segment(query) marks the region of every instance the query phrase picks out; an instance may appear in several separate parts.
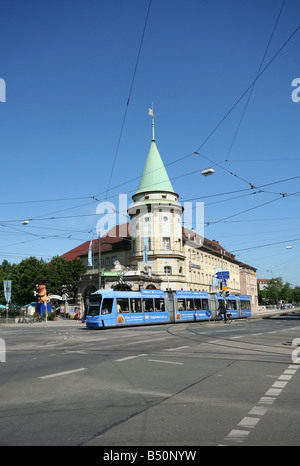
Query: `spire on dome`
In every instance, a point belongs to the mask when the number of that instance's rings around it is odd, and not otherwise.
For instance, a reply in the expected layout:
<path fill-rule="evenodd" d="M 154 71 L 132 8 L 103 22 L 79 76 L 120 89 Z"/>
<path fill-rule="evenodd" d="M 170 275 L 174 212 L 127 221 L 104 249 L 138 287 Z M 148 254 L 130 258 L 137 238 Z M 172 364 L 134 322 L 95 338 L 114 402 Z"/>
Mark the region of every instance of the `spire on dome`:
<path fill-rule="evenodd" d="M 152 108 L 153 109 L 149 108 L 149 112 L 148 113 L 152 118 L 152 141 L 155 141 L 154 128 L 154 116 L 153 105 L 152 103 Z"/>
<path fill-rule="evenodd" d="M 156 145 L 154 134 L 154 119 L 153 106 L 151 110 L 150 108 L 148 113 L 152 118 L 152 140 L 150 148 L 138 189 L 136 194 L 156 192 L 168 192 L 174 194 L 176 194 L 173 188 Z"/>

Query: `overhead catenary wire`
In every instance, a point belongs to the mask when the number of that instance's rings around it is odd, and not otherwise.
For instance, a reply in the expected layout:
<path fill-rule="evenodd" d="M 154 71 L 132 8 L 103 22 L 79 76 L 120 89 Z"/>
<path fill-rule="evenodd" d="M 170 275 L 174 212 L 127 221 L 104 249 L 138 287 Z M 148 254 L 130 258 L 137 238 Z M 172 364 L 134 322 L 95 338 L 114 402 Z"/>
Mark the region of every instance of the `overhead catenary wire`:
<path fill-rule="evenodd" d="M 94 212 L 93 213 L 81 214 L 61 216 L 56 216 L 46 217 L 47 214 L 42 215 L 44 216 L 28 217 L 29 222 L 30 221 L 49 220 L 53 220 L 67 218 L 75 218 L 82 217 L 100 215 Z M 223 196 L 232 194 L 252 191 L 250 188 L 248 188 L 226 192 L 213 194 L 211 195 L 201 196 L 201 200 L 213 197 Z M 300 175 L 298 176 L 292 177 L 280 180 L 275 181 L 261 185 L 257 186 L 256 189 L 260 190 L 265 187 L 286 182 L 289 181 L 299 179 Z M 16 218 L 8 220 L 0 219 L 1 224 L 20 222 L 23 220 L 20 218 Z M 281 196 L 281 197 L 285 197 L 291 195 L 291 194 L 285 192 L 284 196 L 282 194 L 284 193 L 273 193 Z M 191 198 L 183 200 L 183 202 L 186 202 L 194 200 L 199 200 L 198 196 L 197 198 Z M 70 208 L 61 210 L 60 212 L 72 209 L 77 207 L 72 207 Z M 298 195 L 300 192 L 292 193 L 294 195 Z M 114 213 L 120 213 L 117 209 Z M 180 176 L 186 176 L 185 174 Z M 52 215 L 51 213 L 47 215 Z"/>
<path fill-rule="evenodd" d="M 196 150 L 197 153 L 206 143 L 228 117 L 241 101 L 245 96 L 250 91 L 252 87 L 257 81 L 265 72 L 273 62 L 295 35 L 300 28 L 300 24 L 288 38 L 284 43 L 277 51 L 265 66 L 242 94 L 227 112 L 224 116 L 215 127 L 208 135 L 205 139 Z"/>
<path fill-rule="evenodd" d="M 51 217 L 51 221 L 52 220 L 63 218 L 66 218 L 77 217 L 77 214 L 76 216 L 58 217 Z M 88 199 L 92 198 L 97 201 L 99 199 L 95 199 L 94 196 L 91 196 L 87 198 L 79 198 L 82 199 Z M 194 154 L 194 153 L 183 157 L 183 158 L 177 160 L 182 160 L 187 157 L 189 157 Z M 239 177 L 236 175 L 232 172 L 228 171 L 228 173 L 233 174 L 233 175 Z M 106 196 L 109 190 L 110 192 L 110 187 L 109 189 L 107 189 L 106 194 Z M 247 180 L 243 180 L 245 181 L 249 184 L 250 184 Z M 52 212 L 52 214 L 55 214 L 57 212 Z M 177 161 L 174 161 L 170 163 L 174 163 Z M 72 209 L 77 207 L 75 205 L 75 207 L 72 207 Z M 61 210 L 62 213 L 65 210 Z M 166 164 L 167 167 L 169 164 Z M 297 28 L 296 32 L 299 28 Z M 223 195 L 225 194 L 221 194 L 219 195 Z M 240 179 L 242 180 L 241 176 Z M 140 177 L 135 178 L 136 179 Z M 80 217 L 82 216 L 81 214 Z M 183 174 L 182 176 L 184 176 Z M 112 187 L 111 189 L 113 189 Z M 50 215 L 49 213 L 48 215 Z M 89 215 L 88 213 L 87 215 Z M 278 56 L 278 53 L 277 54 Z M 256 83 L 256 80 L 255 81 Z M 128 108 L 128 105 L 127 106 Z"/>
<path fill-rule="evenodd" d="M 224 116 L 201 144 L 197 150 L 184 156 L 180 157 L 173 161 L 165 164 L 166 167 L 183 160 L 188 158 L 196 154 L 198 154 L 205 158 L 203 154 L 199 154 L 199 151 L 222 124 L 236 107 L 243 98 L 276 58 L 282 51 L 298 31 L 300 27 L 299 25 L 277 51 L 269 61 L 262 71 L 258 74 L 254 80 L 242 94 L 239 98 Z M 141 42 L 135 68 L 133 77 L 129 93 L 129 101 L 128 99 L 119 138 L 120 142 L 123 130 L 127 112 L 128 105 L 129 103 L 135 77 L 138 62 L 145 32 L 151 5 L 151 0 L 150 0 L 145 23 Z M 118 142 L 111 173 L 108 186 L 106 192 L 106 198 L 107 200 L 107 195 L 110 190 L 115 189 L 135 180 L 140 177 L 136 177 L 117 186 L 110 189 L 110 184 L 112 176 L 113 169 L 119 148 L 119 142 Z M 235 173 L 222 167 L 220 163 L 218 164 L 207 158 L 209 160 L 213 163 L 219 166 L 232 175 L 244 181 L 254 188 L 256 186 L 248 181 L 244 179 Z M 93 199 L 97 201 L 97 196 L 102 195 L 103 191 L 102 193 L 95 194 L 88 197 Z"/>
<path fill-rule="evenodd" d="M 130 87 L 126 105 L 122 122 L 121 127 L 120 133 L 118 139 L 115 153 L 113 159 L 112 167 L 108 181 L 108 184 L 106 194 L 107 199 L 107 194 L 110 188 L 110 185 L 113 173 L 119 150 L 121 140 L 124 128 L 125 122 L 127 116 L 128 108 L 130 101 L 134 83 L 141 52 L 148 20 L 149 17 L 152 0 L 149 0 L 149 2 L 145 21 L 143 30 L 136 61 Z"/>
<path fill-rule="evenodd" d="M 235 132 L 231 143 L 226 157 L 225 162 L 227 162 L 229 158 L 231 152 L 239 131 L 241 125 L 247 109 L 255 87 L 256 81 L 255 81 L 250 90 L 249 95 L 246 102 L 242 113 L 240 118 Z M 266 48 L 264 53 L 259 67 L 256 76 L 258 76 L 265 60 L 268 51 L 276 29 L 286 1 L 287 0 L 283 0 L 281 7 L 274 26 Z"/>

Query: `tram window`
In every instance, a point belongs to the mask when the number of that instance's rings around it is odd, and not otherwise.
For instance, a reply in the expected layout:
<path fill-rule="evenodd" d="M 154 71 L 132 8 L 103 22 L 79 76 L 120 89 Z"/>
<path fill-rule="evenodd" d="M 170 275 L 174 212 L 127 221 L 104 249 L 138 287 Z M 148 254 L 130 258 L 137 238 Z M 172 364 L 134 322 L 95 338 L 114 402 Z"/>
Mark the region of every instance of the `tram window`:
<path fill-rule="evenodd" d="M 164 299 L 156 298 L 154 300 L 154 306 L 155 304 L 154 310 L 157 311 L 165 311 Z"/>
<path fill-rule="evenodd" d="M 130 301 L 130 308 L 131 312 L 142 312 L 142 306 L 141 299 L 137 298 L 131 298 Z"/>
<path fill-rule="evenodd" d="M 90 296 L 89 301 L 89 305 L 87 314 L 91 316 L 99 315 L 102 296 L 100 295 L 96 295 L 94 296 Z"/>
<path fill-rule="evenodd" d="M 227 306 L 228 310 L 236 310 L 236 301 L 234 300 L 227 300 Z"/>
<path fill-rule="evenodd" d="M 240 301 L 241 303 L 241 308 L 242 310 L 249 309 L 250 309 L 251 305 L 250 307 L 250 301 L 246 301 L 242 300 Z"/>
<path fill-rule="evenodd" d="M 111 314 L 112 313 L 113 299 L 109 298 L 106 298 L 103 300 L 101 314 L 103 315 L 107 314 Z"/>
<path fill-rule="evenodd" d="M 209 309 L 208 300 L 209 299 L 203 299 L 201 300 L 202 302 L 202 310 L 207 310 Z"/>
<path fill-rule="evenodd" d="M 194 299 L 194 308 L 195 310 L 199 310 L 203 308 L 202 307 L 201 299 Z"/>
<path fill-rule="evenodd" d="M 195 300 L 191 299 L 187 299 L 186 301 L 185 299 L 185 310 L 193 310 L 194 308 L 194 303 L 193 301 Z"/>
<path fill-rule="evenodd" d="M 129 311 L 129 299 L 127 298 L 117 298 L 117 312 L 120 313 L 128 313 Z"/>
<path fill-rule="evenodd" d="M 186 309 L 185 304 L 185 300 L 183 299 L 178 299 L 177 302 L 177 306 L 179 311 L 182 311 Z"/>
<path fill-rule="evenodd" d="M 153 304 L 153 298 L 147 298 L 143 299 L 143 311 L 146 312 L 153 312 L 154 309 Z"/>

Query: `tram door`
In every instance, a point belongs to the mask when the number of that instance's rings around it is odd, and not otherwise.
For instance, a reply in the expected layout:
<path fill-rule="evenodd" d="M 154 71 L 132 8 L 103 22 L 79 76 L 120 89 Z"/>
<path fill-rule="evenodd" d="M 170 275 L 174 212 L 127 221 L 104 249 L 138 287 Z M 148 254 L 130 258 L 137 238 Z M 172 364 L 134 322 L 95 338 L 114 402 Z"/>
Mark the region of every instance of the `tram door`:
<path fill-rule="evenodd" d="M 167 295 L 168 306 L 167 310 L 169 311 L 170 321 L 171 322 L 175 322 L 175 306 L 174 297 L 174 293 L 170 291 L 166 291 Z"/>

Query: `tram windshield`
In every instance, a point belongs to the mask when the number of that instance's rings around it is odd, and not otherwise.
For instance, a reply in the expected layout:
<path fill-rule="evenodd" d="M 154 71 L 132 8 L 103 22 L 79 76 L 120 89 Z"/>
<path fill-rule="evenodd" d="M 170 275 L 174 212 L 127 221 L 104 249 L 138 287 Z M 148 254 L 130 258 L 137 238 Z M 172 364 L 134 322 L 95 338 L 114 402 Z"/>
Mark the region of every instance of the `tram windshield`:
<path fill-rule="evenodd" d="M 92 316 L 94 316 L 99 315 L 100 311 L 100 308 L 102 297 L 101 293 L 96 295 L 91 295 L 89 299 L 89 305 L 87 315 Z"/>

